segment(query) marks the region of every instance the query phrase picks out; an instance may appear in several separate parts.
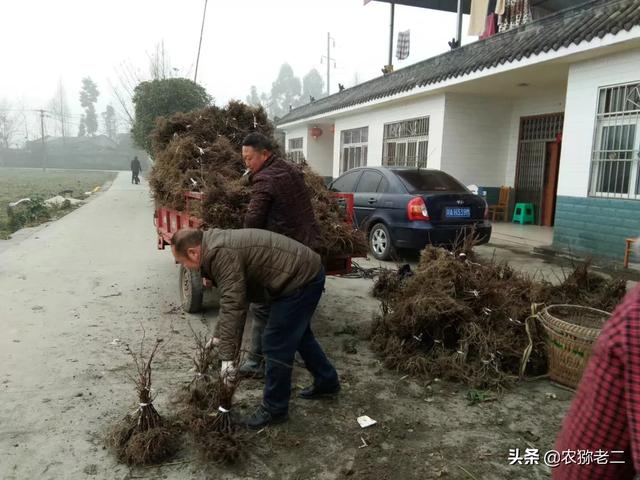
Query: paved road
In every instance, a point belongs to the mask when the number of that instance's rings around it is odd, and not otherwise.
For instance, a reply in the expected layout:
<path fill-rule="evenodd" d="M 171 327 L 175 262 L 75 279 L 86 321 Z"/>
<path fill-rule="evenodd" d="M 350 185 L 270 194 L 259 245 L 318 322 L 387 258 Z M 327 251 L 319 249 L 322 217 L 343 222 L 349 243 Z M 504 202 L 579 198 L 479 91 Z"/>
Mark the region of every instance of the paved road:
<path fill-rule="evenodd" d="M 165 379 L 158 401 L 160 405 L 175 382 L 176 369 L 188 362 L 170 360 L 184 357 L 176 346 L 190 335 L 181 315 L 170 311 L 177 300 L 177 270 L 168 251 L 156 251 L 152 218 L 153 206 L 145 183 L 131 186 L 129 172 L 121 172 L 109 189 L 79 209 L 0 252 L 0 457 L 0 479 L 27 479 L 126 478 L 129 469 L 118 464 L 103 448 L 100 437 L 106 425 L 132 408 L 136 400 L 126 376 L 131 363 L 118 339 L 138 344 L 144 325 L 147 338 L 163 337 L 168 341 L 158 365 L 157 378 Z"/>

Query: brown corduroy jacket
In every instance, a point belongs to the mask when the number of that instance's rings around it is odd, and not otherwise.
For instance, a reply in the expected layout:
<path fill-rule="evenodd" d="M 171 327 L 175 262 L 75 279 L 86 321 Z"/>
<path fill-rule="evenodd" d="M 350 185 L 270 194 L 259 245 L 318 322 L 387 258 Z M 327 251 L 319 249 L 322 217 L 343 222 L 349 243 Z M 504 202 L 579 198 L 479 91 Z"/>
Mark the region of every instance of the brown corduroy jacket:
<path fill-rule="evenodd" d="M 219 350 L 221 360 L 234 360 L 242 337 L 249 302 L 275 299 L 292 294 L 298 289 L 306 285 L 317 276 L 321 268 L 320 256 L 307 247 L 296 241 L 279 234 L 258 229 L 223 230 L 213 229 L 204 232 L 200 267 L 202 276 L 213 281 L 220 293 L 220 310 L 215 335 L 220 339 Z"/>
<path fill-rule="evenodd" d="M 315 218 L 309 192 L 305 184 L 302 173 L 293 165 L 273 154 L 256 174 L 251 174 L 249 179 L 251 187 L 251 198 L 245 218 L 244 227 L 264 229 L 276 232 L 298 241 L 311 248 L 316 248 L 319 240 L 319 228 Z"/>

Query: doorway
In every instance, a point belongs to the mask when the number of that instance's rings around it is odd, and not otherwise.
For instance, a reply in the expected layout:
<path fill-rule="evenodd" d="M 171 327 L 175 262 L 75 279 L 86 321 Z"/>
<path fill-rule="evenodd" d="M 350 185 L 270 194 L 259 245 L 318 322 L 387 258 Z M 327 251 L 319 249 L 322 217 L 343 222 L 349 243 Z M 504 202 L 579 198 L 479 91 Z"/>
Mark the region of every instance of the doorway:
<path fill-rule="evenodd" d="M 557 183 L 560 147 L 559 142 L 561 138 L 564 117 L 563 113 L 550 114 L 521 118 L 520 125 L 515 184 L 515 201 L 519 203 L 532 203 L 534 207 L 535 224 L 540 225 L 552 224 L 555 210 L 555 195 L 557 187 Z M 556 144 L 555 148 L 549 145 Z M 551 161 L 555 154 L 555 160 Z"/>
<path fill-rule="evenodd" d="M 555 209 L 556 204 L 558 180 L 561 143 L 559 138 L 557 142 L 548 142 L 546 146 L 545 173 L 541 211 L 541 225 L 550 227 L 554 225 Z"/>

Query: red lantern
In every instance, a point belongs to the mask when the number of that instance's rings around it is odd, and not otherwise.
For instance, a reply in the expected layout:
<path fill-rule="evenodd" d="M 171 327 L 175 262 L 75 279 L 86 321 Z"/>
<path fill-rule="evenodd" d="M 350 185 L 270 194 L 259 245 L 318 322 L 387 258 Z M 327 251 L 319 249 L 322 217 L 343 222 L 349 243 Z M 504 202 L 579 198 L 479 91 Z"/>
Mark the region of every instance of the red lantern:
<path fill-rule="evenodd" d="M 316 140 L 322 135 L 323 131 L 320 127 L 314 126 L 310 131 L 312 137 Z"/>

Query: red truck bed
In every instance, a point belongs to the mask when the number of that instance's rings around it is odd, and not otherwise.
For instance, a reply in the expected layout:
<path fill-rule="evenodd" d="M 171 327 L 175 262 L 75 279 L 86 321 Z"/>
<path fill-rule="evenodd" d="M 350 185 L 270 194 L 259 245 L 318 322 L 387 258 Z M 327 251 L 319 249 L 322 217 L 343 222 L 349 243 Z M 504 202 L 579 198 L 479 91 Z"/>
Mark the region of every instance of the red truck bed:
<path fill-rule="evenodd" d="M 158 249 L 162 249 L 171 244 L 171 239 L 174 233 L 183 228 L 201 228 L 204 222 L 199 218 L 188 213 L 190 210 L 190 204 L 194 201 L 202 201 L 204 195 L 199 192 L 185 192 L 185 198 L 186 202 L 185 211 L 180 211 L 175 209 L 163 207 L 158 207 L 155 212 L 154 217 L 154 222 L 158 236 Z M 345 255 L 324 258 L 325 269 L 328 275 L 337 275 L 346 274 L 351 272 L 351 256 Z M 354 203 L 353 194 L 347 193 L 335 193 L 334 195 L 338 198 L 340 203 L 344 206 L 344 221 L 353 224 L 354 214 Z"/>

